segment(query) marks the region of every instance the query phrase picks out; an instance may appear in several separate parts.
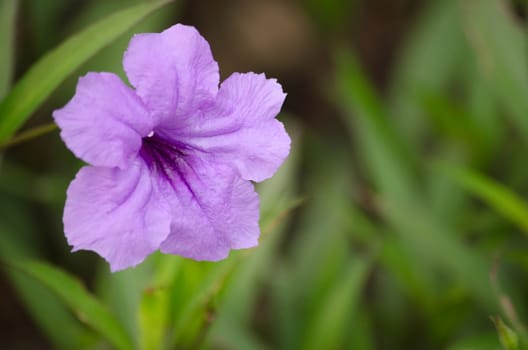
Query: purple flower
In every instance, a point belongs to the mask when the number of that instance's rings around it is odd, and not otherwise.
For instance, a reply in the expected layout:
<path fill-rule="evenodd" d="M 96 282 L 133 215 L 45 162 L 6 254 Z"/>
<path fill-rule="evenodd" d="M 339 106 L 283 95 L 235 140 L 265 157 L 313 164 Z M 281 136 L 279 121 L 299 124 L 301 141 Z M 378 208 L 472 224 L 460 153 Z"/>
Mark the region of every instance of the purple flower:
<path fill-rule="evenodd" d="M 66 237 L 73 250 L 93 250 L 106 259 L 114 272 L 135 265 L 156 250 L 199 260 L 217 261 L 226 257 L 231 249 L 249 248 L 258 245 L 259 229 L 259 199 L 250 181 L 260 181 L 271 177 L 289 153 L 290 139 L 282 124 L 275 119 L 285 98 L 281 86 L 273 79 L 268 79 L 262 74 L 234 73 L 219 86 L 218 66 L 205 39 L 192 26 L 176 25 L 160 33 L 137 34 L 133 37 L 124 56 L 124 67 L 133 90 L 112 73 L 89 73 L 79 80 L 75 95 L 67 105 L 52 114 L 60 128 L 62 139 L 74 154 L 89 164 L 80 170 L 68 188 L 63 220 Z"/>

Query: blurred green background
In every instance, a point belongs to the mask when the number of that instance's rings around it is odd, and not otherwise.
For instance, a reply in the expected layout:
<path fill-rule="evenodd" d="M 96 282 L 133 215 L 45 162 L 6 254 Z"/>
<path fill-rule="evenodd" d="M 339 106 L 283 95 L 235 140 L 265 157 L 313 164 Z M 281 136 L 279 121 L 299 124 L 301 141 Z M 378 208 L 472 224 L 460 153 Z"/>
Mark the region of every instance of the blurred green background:
<path fill-rule="evenodd" d="M 108 265 L 93 252 L 70 253 L 61 227 L 65 190 L 81 164 L 63 145 L 56 130 L 0 150 L 0 349 L 446 349 L 451 350 L 528 349 L 525 323 L 528 319 L 528 29 L 527 0 L 177 0 L 157 10 L 145 9 L 156 2 L 135 0 L 0 0 L 0 101 L 0 135 L 4 142 L 31 116 L 18 133 L 51 123 L 51 112 L 72 98 L 77 78 L 89 71 L 112 71 L 123 75 L 121 57 L 133 32 L 158 32 L 178 22 L 195 26 L 210 43 L 224 79 L 234 71 L 257 71 L 279 79 L 288 95 L 280 117 L 294 140 L 290 157 L 273 179 L 260 184 L 262 241 L 257 249 L 234 252 L 221 263 L 202 263 L 157 253 L 136 268 L 110 275 Z M 30 67 L 64 40 L 88 27 L 92 30 L 46 60 L 19 84 Z M 120 17 L 105 21 L 106 26 L 94 24 L 117 12 Z"/>

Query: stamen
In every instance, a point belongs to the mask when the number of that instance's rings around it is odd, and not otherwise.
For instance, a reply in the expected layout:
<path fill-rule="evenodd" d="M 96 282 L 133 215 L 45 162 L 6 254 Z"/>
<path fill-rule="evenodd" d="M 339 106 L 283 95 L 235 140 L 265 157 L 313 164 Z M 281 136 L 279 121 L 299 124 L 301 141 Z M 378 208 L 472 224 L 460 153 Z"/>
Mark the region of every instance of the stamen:
<path fill-rule="evenodd" d="M 153 136 L 154 135 L 154 131 L 150 131 L 147 135 L 146 137 L 150 137 L 149 138 Z"/>

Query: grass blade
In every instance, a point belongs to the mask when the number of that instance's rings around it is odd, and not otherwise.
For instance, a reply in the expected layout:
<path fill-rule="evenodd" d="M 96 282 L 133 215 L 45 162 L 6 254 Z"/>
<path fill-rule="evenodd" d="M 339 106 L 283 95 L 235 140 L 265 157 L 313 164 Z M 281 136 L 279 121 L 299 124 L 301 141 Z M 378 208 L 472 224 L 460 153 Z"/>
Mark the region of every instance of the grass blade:
<path fill-rule="evenodd" d="M 491 268 L 487 259 L 477 251 L 466 245 L 456 236 L 451 227 L 447 226 L 438 218 L 433 216 L 423 207 L 402 202 L 392 202 L 386 199 L 380 206 L 384 216 L 396 227 L 401 239 L 414 250 L 421 253 L 423 262 L 428 261 L 440 269 L 451 275 L 469 291 L 486 309 L 494 311 L 498 308 L 489 281 L 489 272 Z"/>
<path fill-rule="evenodd" d="M 336 87 L 339 98 L 338 102 L 344 110 L 345 121 L 351 134 L 357 141 L 368 171 L 381 191 L 394 194 L 395 198 L 414 200 L 417 193 L 414 188 L 417 181 L 416 176 L 415 156 L 411 152 L 393 123 L 385 108 L 355 56 L 345 51 L 338 56 L 338 79 L 336 83 Z"/>
<path fill-rule="evenodd" d="M 106 308 L 103 304 L 85 289 L 78 280 L 65 272 L 45 263 L 30 261 L 9 261 L 8 265 L 24 273 L 40 282 L 58 296 L 66 304 L 73 310 L 80 320 L 87 324 L 109 341 L 115 348 L 126 350 L 134 348 L 132 343 L 126 332 L 122 326 Z"/>
<path fill-rule="evenodd" d="M 475 6 L 470 2 L 460 1 L 464 22 L 465 30 L 468 40 L 474 51 L 476 60 L 482 75 L 487 81 L 489 86 L 499 98 L 502 105 L 512 117 L 512 122 L 516 124 L 525 139 L 528 134 L 528 100 L 525 95 L 528 90 L 528 44 L 527 35 L 521 23 L 517 23 L 513 12 L 508 6 L 507 2 L 502 0 L 484 0 Z"/>
<path fill-rule="evenodd" d="M 458 167 L 443 167 L 442 170 L 458 184 L 466 190 L 476 196 L 498 212 L 500 214 L 523 230 L 524 234 L 528 234 L 528 206 L 524 200 L 507 187 L 490 179 L 483 175 L 471 170 Z"/>
<path fill-rule="evenodd" d="M 14 41 L 15 22 L 18 2 L 15 0 L 0 0 L 0 100 L 4 97 L 10 87 L 14 68 L 14 46 L 13 39 Z"/>
<path fill-rule="evenodd" d="M 157 9 L 171 1 L 169 0 L 144 3 L 115 13 L 70 38 L 41 58 L 37 63 L 33 65 L 14 87 L 10 94 L 0 103 L 0 142 L 4 141 L 17 131 L 17 130 L 68 75 L 78 68 L 101 49 L 117 38 L 132 26 Z"/>
<path fill-rule="evenodd" d="M 347 334 L 347 329 L 351 316 L 356 312 L 356 308 L 361 296 L 367 277 L 370 263 L 368 261 L 356 259 L 349 262 L 345 273 L 342 279 L 338 279 L 336 284 L 329 292 L 321 302 L 307 333 L 304 349 L 329 349 L 336 348 L 338 344 L 343 344 Z"/>

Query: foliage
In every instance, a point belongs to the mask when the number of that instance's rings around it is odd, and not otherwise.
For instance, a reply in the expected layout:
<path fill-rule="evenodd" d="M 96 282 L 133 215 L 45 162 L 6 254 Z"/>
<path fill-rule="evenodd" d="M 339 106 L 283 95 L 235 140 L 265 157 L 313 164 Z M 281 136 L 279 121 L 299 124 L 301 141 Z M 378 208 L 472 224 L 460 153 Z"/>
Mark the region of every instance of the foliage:
<path fill-rule="evenodd" d="M 302 2 L 320 36 L 327 36 L 332 65 L 317 91 L 340 119 L 333 121 L 336 131 L 315 128 L 287 108 L 282 117 L 294 140 L 289 160 L 275 177 L 260 186 L 262 236 L 259 248 L 232 253 L 225 261 L 209 264 L 156 253 L 139 267 L 111 275 L 102 261 L 87 253 L 69 254 L 62 233 L 60 220 L 67 182 L 79 165 L 59 142 L 57 133 L 3 151 L 0 157 L 0 257 L 6 280 L 54 349 L 168 349 L 177 348 L 284 349 L 521 349 L 528 348 L 526 328 L 528 281 L 528 202 L 528 166 L 528 25 L 510 1 L 423 1 L 398 47 L 385 90 L 376 85 L 345 35 L 348 20 L 356 16 L 367 1 L 309 1 Z M 123 33 L 159 30 L 174 20 L 177 7 L 164 1 L 87 1 L 84 18 L 73 18 L 66 31 L 87 26 L 42 57 L 16 80 L 18 48 L 13 39 L 17 12 L 42 11 L 37 3 L 0 0 L 0 141 L 6 142 L 30 116 L 50 121 L 49 112 L 70 97 L 76 74 L 120 63 L 112 46 L 125 45 L 129 35 L 112 44 Z M 50 1 L 42 16 L 53 18 L 67 1 Z M 36 212 L 47 218 L 45 227 L 34 217 Z M 47 144 L 37 158 L 31 152 Z M 525 1 L 516 1 L 517 8 L 527 8 Z M 29 168 L 27 160 L 38 165 Z"/>

